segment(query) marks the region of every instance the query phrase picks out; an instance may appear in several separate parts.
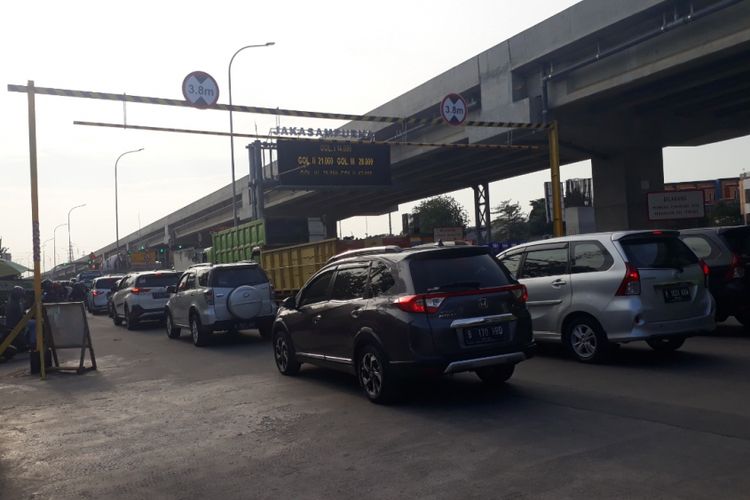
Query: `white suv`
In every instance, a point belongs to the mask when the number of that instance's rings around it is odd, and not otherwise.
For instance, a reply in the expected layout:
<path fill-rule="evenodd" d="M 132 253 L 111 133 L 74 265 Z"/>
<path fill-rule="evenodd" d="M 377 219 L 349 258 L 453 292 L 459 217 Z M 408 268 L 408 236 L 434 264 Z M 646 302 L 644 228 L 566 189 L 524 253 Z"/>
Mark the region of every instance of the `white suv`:
<path fill-rule="evenodd" d="M 655 230 L 584 234 L 534 242 L 509 249 L 498 257 L 515 278 L 528 288 L 527 306 L 531 314 L 535 340 L 561 342 L 582 362 L 604 361 L 613 345 L 635 341 L 645 341 L 656 351 L 670 351 L 678 349 L 687 337 L 714 329 L 715 304 L 707 287 L 709 269 L 679 238 L 679 232 Z"/>
<path fill-rule="evenodd" d="M 257 263 L 249 261 L 230 264 L 214 265 L 196 265 L 185 271 L 176 287 L 170 287 L 168 291 L 173 294 L 165 306 L 166 331 L 169 338 L 178 338 L 182 328 L 189 329 L 195 346 L 202 346 L 207 343 L 212 332 L 224 330 L 234 333 L 243 328 L 257 328 L 263 338 L 269 338 L 277 307 L 273 299 L 273 289 L 265 273 Z"/>
<path fill-rule="evenodd" d="M 124 319 L 126 327 L 130 330 L 134 329 L 141 320 L 164 320 L 164 307 L 169 298 L 167 287 L 178 282 L 179 274 L 173 271 L 152 271 L 128 274 L 120 282 L 117 289 L 111 296 L 114 325 L 121 325 Z"/>

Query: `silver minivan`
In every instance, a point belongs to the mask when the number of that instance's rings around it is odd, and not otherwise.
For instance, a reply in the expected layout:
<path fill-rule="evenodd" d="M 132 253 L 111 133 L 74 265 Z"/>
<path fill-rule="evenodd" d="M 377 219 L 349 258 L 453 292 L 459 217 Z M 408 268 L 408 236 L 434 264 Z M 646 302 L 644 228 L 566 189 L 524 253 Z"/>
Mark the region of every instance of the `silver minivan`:
<path fill-rule="evenodd" d="M 673 351 L 682 346 L 686 337 L 715 329 L 715 304 L 707 288 L 708 268 L 679 238 L 678 231 L 628 231 L 577 235 L 539 241 L 518 246 L 499 254 L 498 258 L 519 281 L 527 287 L 529 297 L 527 305 L 532 317 L 532 325 L 536 341 L 560 341 L 582 362 L 604 361 L 614 345 L 643 340 L 656 351 Z"/>

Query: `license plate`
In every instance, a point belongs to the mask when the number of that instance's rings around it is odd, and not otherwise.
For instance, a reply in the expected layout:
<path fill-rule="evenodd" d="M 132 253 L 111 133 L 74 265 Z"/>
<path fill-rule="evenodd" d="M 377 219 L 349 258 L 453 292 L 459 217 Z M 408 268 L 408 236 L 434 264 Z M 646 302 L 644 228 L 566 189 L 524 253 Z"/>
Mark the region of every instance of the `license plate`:
<path fill-rule="evenodd" d="M 166 292 L 154 292 L 151 296 L 155 299 L 159 299 L 168 298 L 169 294 Z"/>
<path fill-rule="evenodd" d="M 663 291 L 664 299 L 666 303 L 682 302 L 690 300 L 690 288 L 682 286 L 684 287 L 674 287 L 664 288 Z"/>
<path fill-rule="evenodd" d="M 506 333 L 502 325 L 496 325 L 492 326 L 488 326 L 467 328 L 463 330 L 463 340 L 466 345 L 475 345 L 496 342 L 504 340 L 506 336 Z"/>

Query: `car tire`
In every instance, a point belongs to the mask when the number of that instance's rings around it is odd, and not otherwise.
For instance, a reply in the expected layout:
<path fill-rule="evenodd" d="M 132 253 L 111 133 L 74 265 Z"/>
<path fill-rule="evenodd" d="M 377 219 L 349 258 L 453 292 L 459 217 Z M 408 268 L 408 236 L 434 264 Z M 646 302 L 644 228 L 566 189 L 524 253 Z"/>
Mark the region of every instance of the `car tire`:
<path fill-rule="evenodd" d="M 113 311 L 112 316 L 113 322 L 115 326 L 120 326 L 122 323 L 122 319 L 117 315 L 116 311 Z"/>
<path fill-rule="evenodd" d="M 390 369 L 387 359 L 380 349 L 374 345 L 367 343 L 364 347 L 358 350 L 356 358 L 356 371 L 359 383 L 365 394 L 371 402 L 379 404 L 386 404 L 394 402 L 399 395 L 398 388 L 398 381 Z"/>
<path fill-rule="evenodd" d="M 174 326 L 171 314 L 168 310 L 165 315 L 165 328 L 168 338 L 172 339 L 176 339 L 180 337 L 181 331 L 179 327 Z"/>
<path fill-rule="evenodd" d="M 135 330 L 138 324 L 138 320 L 134 318 L 133 314 L 129 310 L 126 305 L 124 312 L 124 320 L 126 329 L 131 331 Z"/>
<path fill-rule="evenodd" d="M 482 382 L 490 386 L 501 386 L 510 379 L 514 372 L 515 366 L 513 363 L 508 365 L 503 365 L 489 366 L 480 368 L 475 371 L 476 375 L 482 380 Z"/>
<path fill-rule="evenodd" d="M 588 363 L 596 363 L 606 361 L 609 357 L 612 351 L 610 342 L 609 342 L 603 329 L 595 319 L 585 316 L 578 316 L 569 321 L 566 326 L 563 337 L 564 344 L 568 351 L 581 362 Z"/>
<path fill-rule="evenodd" d="M 199 317 L 197 313 L 192 313 L 190 319 L 190 327 L 191 335 L 193 342 L 196 347 L 202 347 L 208 344 L 210 335 L 202 325 Z"/>
<path fill-rule="evenodd" d="M 274 351 L 274 358 L 278 369 L 281 374 L 287 376 L 292 376 L 297 374 L 300 370 L 301 364 L 296 358 L 294 348 L 290 337 L 288 333 L 282 329 L 278 329 L 273 335 L 272 343 Z"/>
<path fill-rule="evenodd" d="M 646 340 L 647 344 L 655 351 L 664 353 L 673 352 L 679 349 L 685 342 L 685 338 L 660 338 L 656 339 L 650 339 Z"/>

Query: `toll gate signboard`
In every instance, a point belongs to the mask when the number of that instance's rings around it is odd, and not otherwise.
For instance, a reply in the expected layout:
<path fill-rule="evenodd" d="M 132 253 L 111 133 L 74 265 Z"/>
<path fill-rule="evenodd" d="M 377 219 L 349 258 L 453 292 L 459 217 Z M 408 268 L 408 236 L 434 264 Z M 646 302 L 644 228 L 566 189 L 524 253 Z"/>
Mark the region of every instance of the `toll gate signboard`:
<path fill-rule="evenodd" d="M 702 190 L 687 190 L 685 191 L 676 191 L 656 192 L 648 193 L 648 212 L 649 220 L 655 221 L 660 220 L 668 220 L 701 218 L 705 216 L 704 193 Z"/>
<path fill-rule="evenodd" d="M 339 187 L 391 185 L 390 168 L 390 146 L 385 144 L 350 143 L 331 141 L 311 141 L 277 140 L 277 160 L 280 184 L 284 186 L 304 187 L 323 186 Z"/>

